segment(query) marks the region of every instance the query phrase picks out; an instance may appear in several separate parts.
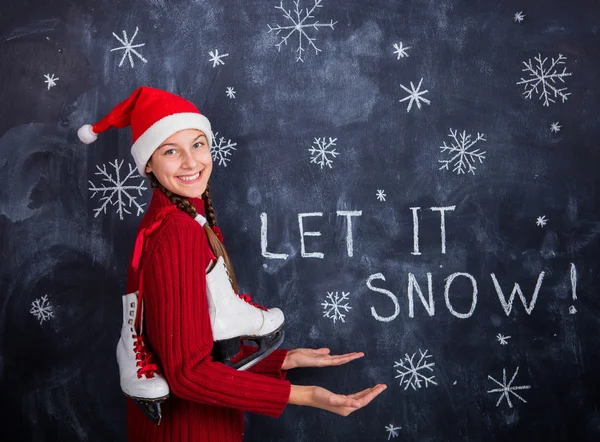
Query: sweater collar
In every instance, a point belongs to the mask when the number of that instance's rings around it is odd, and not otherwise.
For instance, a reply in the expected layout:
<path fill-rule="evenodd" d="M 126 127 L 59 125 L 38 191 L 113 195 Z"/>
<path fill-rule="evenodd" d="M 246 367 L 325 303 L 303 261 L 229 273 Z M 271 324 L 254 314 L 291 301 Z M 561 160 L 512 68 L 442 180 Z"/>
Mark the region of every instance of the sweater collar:
<path fill-rule="evenodd" d="M 157 188 L 158 189 L 154 189 L 148 212 L 155 213 L 161 210 L 162 208 L 173 204 L 170 200 L 164 193 L 164 192 Z M 205 206 L 203 198 L 187 198 L 192 204 L 200 215 L 205 216 Z"/>

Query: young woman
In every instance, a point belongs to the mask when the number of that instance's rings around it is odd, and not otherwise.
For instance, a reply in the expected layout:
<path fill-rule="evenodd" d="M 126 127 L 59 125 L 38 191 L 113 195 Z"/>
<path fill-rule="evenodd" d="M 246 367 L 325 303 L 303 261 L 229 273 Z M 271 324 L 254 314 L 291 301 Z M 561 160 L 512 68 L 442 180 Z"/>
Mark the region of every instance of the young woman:
<path fill-rule="evenodd" d="M 137 379 L 156 379 L 160 368 L 170 390 L 170 397 L 163 403 L 161 425 L 154 424 L 128 399 L 128 433 L 130 442 L 181 441 L 241 441 L 243 434 L 243 410 L 275 417 L 279 416 L 287 404 L 310 406 L 327 410 L 345 416 L 365 406 L 387 387 L 381 384 L 350 395 L 335 394 L 321 387 L 292 385 L 285 378 L 286 370 L 299 367 L 319 367 L 341 365 L 363 356 L 363 352 L 333 356 L 327 348 L 315 349 L 276 350 L 248 370 L 237 370 L 213 359 L 211 353 L 213 349 L 215 314 L 211 307 L 214 300 L 207 289 L 207 271 L 221 257 L 236 293 L 237 287 L 226 252 L 214 229 L 216 222 L 209 190 L 209 179 L 212 173 L 211 142 L 212 133 L 208 119 L 189 101 L 168 92 L 141 86 L 127 99 L 118 105 L 104 118 L 93 126 L 85 125 L 77 132 L 85 143 L 93 142 L 99 133 L 113 127 L 121 128 L 131 125 L 134 143 L 131 152 L 141 175 L 147 176 L 154 188 L 151 201 L 138 230 L 144 243 L 137 242 L 128 276 L 127 293 L 137 292 L 143 296 L 143 312 L 135 307 L 137 320 L 143 319 L 144 332 L 134 333 L 135 342 L 123 350 L 137 358 Z M 240 299 L 257 310 L 268 311 L 245 297 Z M 247 357 L 253 349 L 242 345 L 239 358 Z M 221 313 L 222 324 L 228 324 L 226 311 Z M 130 317 L 127 327 L 134 331 L 133 321 Z M 272 309 L 275 323 L 278 309 Z M 230 320 L 231 327 L 240 326 Z"/>

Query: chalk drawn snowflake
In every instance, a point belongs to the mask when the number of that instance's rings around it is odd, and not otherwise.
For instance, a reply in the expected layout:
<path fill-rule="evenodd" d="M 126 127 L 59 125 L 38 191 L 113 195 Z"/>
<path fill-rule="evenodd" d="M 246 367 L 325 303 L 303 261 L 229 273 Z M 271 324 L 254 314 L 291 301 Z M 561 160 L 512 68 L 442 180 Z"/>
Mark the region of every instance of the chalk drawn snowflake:
<path fill-rule="evenodd" d="M 142 192 L 148 188 L 144 186 L 145 180 L 137 174 L 137 170 L 132 164 L 128 163 L 129 170 L 124 177 L 121 177 L 124 160 L 119 161 L 109 162 L 112 172 L 108 171 L 106 165 L 96 167 L 98 171 L 94 174 L 102 177 L 102 184 L 96 185 L 89 179 L 90 186 L 88 190 L 93 192 L 90 198 L 94 198 L 97 194 L 101 195 L 100 199 L 101 205 L 94 212 L 96 217 L 101 213 L 106 214 L 108 205 L 116 206 L 116 212 L 123 221 L 123 213 L 130 214 L 132 213 L 128 210 L 134 207 L 137 211 L 136 216 L 144 212 L 145 203 L 141 204 L 137 202 L 136 197 L 142 196 Z M 140 178 L 140 183 L 136 185 L 127 183 L 136 178 Z M 137 192 L 137 196 L 132 195 Z"/>
<path fill-rule="evenodd" d="M 430 101 L 422 97 L 423 94 L 428 93 L 428 90 L 420 90 L 422 84 L 423 78 L 421 78 L 417 87 L 416 88 L 411 80 L 410 84 L 410 89 L 401 84 L 400 87 L 410 94 L 398 102 L 403 102 L 410 99 L 407 109 L 407 114 L 411 109 L 414 102 L 420 110 L 421 106 L 421 101 L 429 105 Z"/>
<path fill-rule="evenodd" d="M 144 43 L 133 45 L 133 41 L 138 33 L 138 28 L 137 26 L 135 32 L 130 41 L 125 30 L 123 30 L 123 39 L 113 32 L 112 34 L 123 46 L 111 49 L 111 53 L 113 51 L 124 50 L 123 56 L 118 66 L 121 67 L 126 57 L 129 59 L 130 65 L 133 69 L 134 63 L 131 53 L 135 55 L 142 61 L 147 64 L 147 60 L 137 51 L 134 49 L 141 47 L 146 44 Z"/>
<path fill-rule="evenodd" d="M 527 402 L 525 399 L 515 392 L 515 390 L 521 390 L 530 389 L 531 385 L 513 386 L 512 384 L 516 377 L 518 373 L 519 368 L 518 366 L 510 381 L 507 384 L 506 372 L 506 368 L 503 369 L 503 378 L 501 382 L 488 375 L 488 378 L 500 386 L 500 388 L 496 388 L 488 391 L 487 393 L 501 393 L 501 394 L 496 404 L 497 408 L 501 402 L 503 398 L 505 398 L 510 408 L 513 408 L 512 403 L 510 399 L 510 393 L 525 403 Z"/>
<path fill-rule="evenodd" d="M 315 163 L 320 165 L 321 169 L 325 166 L 332 168 L 332 161 L 335 157 L 339 155 L 335 148 L 331 149 L 332 147 L 336 145 L 337 138 L 333 138 L 329 137 L 329 141 L 327 141 L 325 137 L 321 138 L 316 136 L 313 143 L 315 145 L 308 149 L 311 155 L 311 159 L 310 163 Z"/>
<path fill-rule="evenodd" d="M 218 165 L 222 166 L 227 167 L 227 163 L 232 159 L 229 158 L 233 150 L 237 150 L 236 148 L 237 144 L 228 139 L 224 137 L 218 137 L 218 131 L 213 134 L 211 145 L 211 152 L 213 161 L 216 161 Z"/>
<path fill-rule="evenodd" d="M 55 77 L 54 74 L 44 74 L 44 77 L 47 79 L 43 82 L 47 84 L 47 90 L 50 90 L 52 87 L 56 86 L 56 81 L 60 80 L 58 79 L 60 78 Z"/>
<path fill-rule="evenodd" d="M 397 430 L 399 430 L 402 428 L 400 427 L 394 427 L 393 424 L 391 424 L 385 427 L 385 428 L 388 433 L 388 439 L 389 441 L 392 437 L 395 438 L 399 435 Z"/>
<path fill-rule="evenodd" d="M 233 87 L 227 87 L 226 92 L 227 97 L 231 99 L 235 99 L 235 96 L 236 92 Z"/>
<path fill-rule="evenodd" d="M 467 135 L 465 130 L 459 135 L 457 130 L 450 129 L 450 133 L 448 136 L 454 140 L 449 146 L 445 143 L 440 147 L 441 153 L 446 152 L 453 156 L 448 160 L 439 160 L 442 165 L 438 170 L 450 170 L 449 167 L 453 163 L 453 171 L 459 175 L 468 172 L 474 175 L 476 167 L 474 165 L 478 159 L 481 164 L 485 156 L 485 152 L 478 149 L 471 149 L 474 145 L 480 141 L 486 141 L 483 134 L 478 133 L 475 140 L 471 140 L 471 135 Z"/>
<path fill-rule="evenodd" d="M 524 91 L 522 95 L 527 99 L 531 99 L 534 92 L 539 95 L 540 102 L 543 99 L 543 106 L 549 106 L 550 103 L 554 103 L 556 98 L 561 97 L 563 104 L 571 93 L 566 93 L 567 87 L 558 88 L 554 85 L 559 81 L 564 84 L 565 80 L 564 78 L 573 75 L 567 72 L 564 66 L 561 73 L 558 66 L 565 64 L 566 57 L 561 54 L 556 59 L 552 57 L 550 65 L 546 65 L 548 58 L 546 57 L 542 60 L 541 53 L 533 59 L 537 62 L 534 66 L 530 58 L 527 62 L 523 62 L 525 68 L 521 70 L 529 73 L 529 78 L 526 79 L 522 77 L 520 81 L 515 84 L 524 84 Z"/>
<path fill-rule="evenodd" d="M 405 353 L 405 358 L 400 361 L 401 362 L 395 361 L 395 367 L 398 374 L 395 378 L 400 378 L 400 385 L 404 385 L 404 391 L 411 387 L 415 390 L 422 387 L 422 383 L 426 388 L 430 384 L 437 385 L 434 375 L 427 376 L 424 372 L 428 371 L 432 372 L 435 363 L 427 361 L 433 356 L 428 354 L 428 349 L 424 352 L 419 349 L 419 360 L 415 363 L 416 352 L 411 356 Z"/>
<path fill-rule="evenodd" d="M 40 320 L 40 325 L 44 321 L 48 320 L 54 316 L 53 309 L 52 305 L 48 301 L 48 295 L 43 295 L 42 297 L 35 300 L 31 303 L 30 313 Z"/>
<path fill-rule="evenodd" d="M 558 123 L 560 122 L 552 122 L 550 128 L 551 132 L 556 133 L 558 133 L 560 130 L 562 126 Z"/>
<path fill-rule="evenodd" d="M 498 341 L 501 345 L 507 345 L 508 343 L 508 339 L 512 338 L 510 337 L 512 336 L 505 336 L 499 333 L 496 337 Z"/>
<path fill-rule="evenodd" d="M 347 312 L 353 308 L 348 305 L 348 300 L 349 292 L 343 292 L 342 290 L 342 295 L 340 296 L 338 291 L 334 292 L 328 292 L 327 296 L 327 300 L 321 304 L 324 310 L 323 317 L 330 318 L 335 323 L 338 319 L 345 323 L 345 314 L 341 311 Z"/>
<path fill-rule="evenodd" d="M 520 12 L 516 12 L 513 17 L 514 21 L 520 23 L 524 20 L 525 15 L 521 10 Z"/>
<path fill-rule="evenodd" d="M 298 35 L 298 46 L 296 50 L 297 55 L 296 62 L 303 61 L 303 52 L 306 50 L 303 46 L 303 40 L 306 39 L 308 45 L 314 49 L 316 54 L 322 51 L 316 46 L 314 42 L 317 38 L 311 37 L 306 33 L 306 28 L 311 28 L 317 31 L 322 27 L 326 27 L 332 29 L 337 22 L 331 20 L 330 23 L 319 23 L 319 21 L 314 19 L 313 11 L 317 8 L 321 8 L 322 0 L 314 0 L 314 5 L 310 8 L 301 9 L 299 5 L 301 0 L 294 0 L 295 10 L 286 10 L 283 6 L 283 1 L 281 1 L 279 6 L 274 7 L 282 11 L 284 19 L 291 24 L 284 26 L 278 24 L 274 26 L 268 25 L 269 33 L 273 32 L 276 36 L 282 32 L 286 33 L 276 45 L 279 52 L 283 44 L 287 45 L 287 41 L 296 31 Z"/>
<path fill-rule="evenodd" d="M 377 199 L 380 201 L 386 201 L 386 195 L 383 189 L 378 189 L 376 195 Z"/>
<path fill-rule="evenodd" d="M 402 42 L 398 43 L 394 43 L 393 46 L 395 50 L 393 53 L 397 55 L 397 59 L 399 60 L 400 58 L 409 57 L 407 50 L 411 48 L 410 46 L 404 47 Z"/>
<path fill-rule="evenodd" d="M 219 65 L 223 65 L 225 64 L 222 58 L 227 56 L 230 54 L 223 54 L 219 55 L 219 53 L 217 49 L 213 50 L 215 51 L 209 51 L 209 55 L 211 55 L 211 57 L 208 61 L 213 62 L 213 68 Z"/>
<path fill-rule="evenodd" d="M 537 217 L 536 221 L 536 225 L 540 227 L 545 227 L 549 219 L 547 219 L 544 215 L 542 216 Z"/>

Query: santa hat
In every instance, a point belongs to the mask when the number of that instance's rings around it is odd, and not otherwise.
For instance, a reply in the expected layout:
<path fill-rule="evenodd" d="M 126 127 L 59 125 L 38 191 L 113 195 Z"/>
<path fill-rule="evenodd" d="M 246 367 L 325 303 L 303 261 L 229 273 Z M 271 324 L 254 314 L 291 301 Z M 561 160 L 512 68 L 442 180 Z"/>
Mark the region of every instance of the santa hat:
<path fill-rule="evenodd" d="M 144 86 L 137 89 L 126 99 L 113 108 L 108 115 L 93 125 L 87 124 L 82 126 L 78 131 L 79 139 L 86 144 L 90 144 L 96 140 L 98 134 L 113 127 L 120 128 L 131 126 L 133 144 L 131 148 L 131 152 L 140 174 L 146 176 L 145 167 L 154 151 L 169 137 L 179 131 L 187 129 L 198 129 L 206 135 L 210 146 L 212 141 L 212 135 L 210 122 L 192 103 L 183 98 L 168 92 Z"/>

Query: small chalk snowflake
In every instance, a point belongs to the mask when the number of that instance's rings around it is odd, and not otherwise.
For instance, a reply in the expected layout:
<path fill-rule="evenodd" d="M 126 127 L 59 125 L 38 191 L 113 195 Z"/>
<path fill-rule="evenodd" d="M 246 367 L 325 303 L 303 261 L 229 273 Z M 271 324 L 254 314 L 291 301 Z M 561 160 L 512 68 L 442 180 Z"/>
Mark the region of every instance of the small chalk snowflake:
<path fill-rule="evenodd" d="M 510 399 L 510 393 L 525 403 L 527 402 L 525 399 L 515 392 L 515 390 L 523 390 L 532 388 L 530 385 L 514 386 L 512 385 L 518 373 L 519 368 L 518 366 L 510 381 L 507 384 L 506 370 L 504 367 L 503 372 L 503 378 L 501 382 L 488 375 L 488 378 L 500 386 L 500 388 L 496 388 L 488 391 L 487 393 L 501 393 L 501 394 L 496 404 L 497 408 L 502 401 L 505 397 L 510 408 L 514 407 Z"/>
<path fill-rule="evenodd" d="M 545 227 L 547 223 L 548 219 L 544 216 L 539 216 L 536 220 L 536 225 L 540 227 Z"/>
<path fill-rule="evenodd" d="M 571 305 L 569 308 L 569 314 L 573 315 L 577 313 L 577 310 L 575 306 Z"/>
<path fill-rule="evenodd" d="M 530 59 L 522 64 L 526 67 L 521 70 L 529 73 L 529 79 L 522 78 L 517 84 L 523 84 L 524 88 L 523 96 L 527 99 L 531 99 L 534 92 L 539 95 L 540 102 L 543 99 L 543 106 L 549 106 L 549 104 L 555 102 L 555 98 L 560 97 L 563 103 L 566 101 L 570 93 L 566 93 L 567 87 L 559 88 L 555 87 L 557 80 L 565 84 L 565 78 L 573 74 L 566 72 L 566 66 L 561 73 L 558 66 L 565 64 L 566 57 L 561 54 L 556 58 L 552 58 L 550 64 L 545 66 L 548 59 L 546 56 L 542 61 L 541 53 L 533 59 L 537 62 L 535 66 Z"/>
<path fill-rule="evenodd" d="M 422 383 L 426 388 L 430 384 L 437 385 L 434 375 L 427 376 L 426 374 L 422 374 L 427 370 L 433 372 L 432 367 L 436 364 L 427 360 L 433 356 L 428 354 L 428 349 L 424 352 L 419 349 L 419 360 L 415 363 L 416 352 L 411 356 L 405 353 L 405 358 L 400 361 L 395 361 L 395 367 L 398 374 L 395 378 L 400 378 L 400 385 L 404 385 L 406 391 L 410 386 L 415 390 L 422 387 Z"/>
<path fill-rule="evenodd" d="M 508 343 L 508 341 L 506 341 L 512 337 L 510 336 L 505 336 L 499 333 L 496 337 L 498 341 L 501 345 L 507 345 Z"/>
<path fill-rule="evenodd" d="M 323 313 L 323 317 L 330 318 L 335 323 L 338 319 L 345 323 L 345 314 L 341 311 L 347 312 L 353 308 L 348 305 L 349 296 L 349 292 L 342 292 L 340 296 L 338 291 L 334 292 L 328 292 L 327 296 L 327 300 L 321 304 L 324 310 Z"/>
<path fill-rule="evenodd" d="M 410 99 L 407 109 L 407 114 L 411 109 L 414 102 L 420 110 L 421 106 L 421 101 L 429 105 L 430 101 L 422 97 L 423 94 L 428 93 L 428 90 L 421 91 L 420 89 L 422 84 L 423 78 L 421 78 L 417 88 L 415 88 L 413 82 L 410 82 L 410 89 L 401 84 L 400 87 L 410 94 L 409 95 L 398 101 L 403 102 Z"/>
<path fill-rule="evenodd" d="M 137 174 L 137 169 L 130 163 L 128 163 L 129 171 L 124 177 L 121 176 L 124 160 L 119 161 L 109 162 L 109 164 L 114 171 L 108 172 L 106 165 L 96 167 L 98 171 L 94 174 L 102 177 L 102 184 L 98 185 L 89 180 L 90 185 L 89 190 L 93 192 L 90 198 L 94 198 L 97 194 L 101 195 L 100 200 L 101 204 L 100 207 L 94 210 L 96 218 L 101 213 L 106 214 L 108 205 L 116 206 L 116 212 L 123 221 L 123 213 L 130 214 L 132 213 L 127 209 L 136 208 L 136 216 L 139 216 L 144 210 L 145 203 L 141 204 L 137 202 L 136 198 L 142 195 L 142 191 L 146 190 L 145 184 L 145 180 Z M 134 184 L 128 185 L 128 181 L 137 178 L 141 178 L 139 184 L 135 185 Z M 132 194 L 137 192 L 137 196 Z"/>
<path fill-rule="evenodd" d="M 304 39 L 307 41 L 308 45 L 314 49 L 316 54 L 322 51 L 315 44 L 316 37 L 309 37 L 306 30 L 311 28 L 317 31 L 322 27 L 333 29 L 336 22 L 332 20 L 328 23 L 319 23 L 319 21 L 314 19 L 313 12 L 318 8 L 322 8 L 322 0 L 314 0 L 313 7 L 304 9 L 300 8 L 300 0 L 293 0 L 295 7 L 294 11 L 284 9 L 282 0 L 279 5 L 274 8 L 282 11 L 284 19 L 289 21 L 289 25 L 283 26 L 278 24 L 274 26 L 268 25 L 269 33 L 273 32 L 275 35 L 279 35 L 283 30 L 286 35 L 282 36 L 280 40 L 276 45 L 279 52 L 283 44 L 287 45 L 287 41 L 296 31 L 298 35 L 298 42 L 296 62 L 303 61 L 303 53 L 305 50 L 303 43 Z"/>
<path fill-rule="evenodd" d="M 474 145 L 480 141 L 486 141 L 483 134 L 478 133 L 475 140 L 471 140 L 471 135 L 467 135 L 465 130 L 458 136 L 458 131 L 450 128 L 450 133 L 448 136 L 454 140 L 449 147 L 445 142 L 440 148 L 441 152 L 446 152 L 453 156 L 448 160 L 439 160 L 442 165 L 438 170 L 449 170 L 450 163 L 455 167 L 451 170 L 459 175 L 468 172 L 474 175 L 476 167 L 474 165 L 478 159 L 481 164 L 485 156 L 485 152 L 478 149 L 471 149 Z"/>
<path fill-rule="evenodd" d="M 394 427 L 393 424 L 391 424 L 385 427 L 385 428 L 388 433 L 388 440 L 390 440 L 392 438 L 396 438 L 399 434 L 397 430 L 399 430 L 402 428 L 400 427 Z"/>
<path fill-rule="evenodd" d="M 134 66 L 134 62 L 131 53 L 135 55 L 142 61 L 145 63 L 148 61 L 135 49 L 141 47 L 146 44 L 144 43 L 133 45 L 133 41 L 138 33 L 138 28 L 137 26 L 135 32 L 130 41 L 125 30 L 123 30 L 123 39 L 113 32 L 112 34 L 123 46 L 118 47 L 111 49 L 111 53 L 113 51 L 124 50 L 123 56 L 118 66 L 121 67 L 125 59 L 128 58 L 132 69 Z"/>
<path fill-rule="evenodd" d="M 311 159 L 310 163 L 315 163 L 321 166 L 321 170 L 325 166 L 332 168 L 332 161 L 335 157 L 339 155 L 335 148 L 331 147 L 336 145 L 337 138 L 331 138 L 330 136 L 328 142 L 325 137 L 319 137 L 314 139 L 313 146 L 308 149 L 311 155 Z"/>
<path fill-rule="evenodd" d="M 227 97 L 231 99 L 235 99 L 235 96 L 236 92 L 233 87 L 227 87 L 226 93 Z"/>
<path fill-rule="evenodd" d="M 558 124 L 560 123 L 558 122 L 553 122 L 550 127 L 551 132 L 556 133 L 558 133 L 560 130 L 562 126 Z"/>
<path fill-rule="evenodd" d="M 380 201 L 386 201 L 386 194 L 385 194 L 383 189 L 378 189 L 376 195 L 377 199 Z"/>
<path fill-rule="evenodd" d="M 40 325 L 44 321 L 48 320 L 54 316 L 53 309 L 52 305 L 48 302 L 48 295 L 43 295 L 42 297 L 35 300 L 31 303 L 30 313 L 40 320 Z"/>
<path fill-rule="evenodd" d="M 516 12 L 513 17 L 515 22 L 521 23 L 524 19 L 525 16 L 521 10 L 520 12 Z"/>
<path fill-rule="evenodd" d="M 44 81 L 47 85 L 47 90 L 49 90 L 53 87 L 56 86 L 56 81 L 60 80 L 53 75 L 55 74 L 46 74 L 43 76 L 47 79 Z"/>
<path fill-rule="evenodd" d="M 227 56 L 230 54 L 223 54 L 219 55 L 219 53 L 217 49 L 213 50 L 215 51 L 209 51 L 209 55 L 211 55 L 211 57 L 208 61 L 213 62 L 213 68 L 219 65 L 223 65 L 225 64 L 222 58 Z"/>
<path fill-rule="evenodd" d="M 396 50 L 395 49 L 394 54 L 397 54 L 397 59 L 403 58 L 405 57 L 409 57 L 408 53 L 406 51 L 411 48 L 410 46 L 404 47 L 402 42 L 398 43 L 394 43 L 393 46 Z"/>
<path fill-rule="evenodd" d="M 236 148 L 237 144 L 228 139 L 224 137 L 218 137 L 218 132 L 215 132 L 212 137 L 211 150 L 212 157 L 213 161 L 216 161 L 218 165 L 226 167 L 228 163 L 231 159 L 229 158 L 233 150 L 237 150 Z"/>

